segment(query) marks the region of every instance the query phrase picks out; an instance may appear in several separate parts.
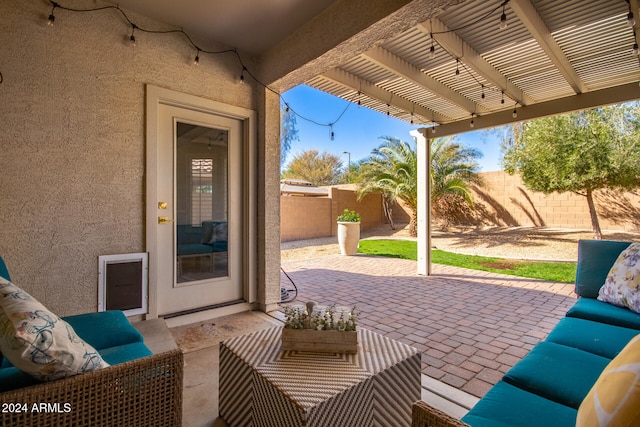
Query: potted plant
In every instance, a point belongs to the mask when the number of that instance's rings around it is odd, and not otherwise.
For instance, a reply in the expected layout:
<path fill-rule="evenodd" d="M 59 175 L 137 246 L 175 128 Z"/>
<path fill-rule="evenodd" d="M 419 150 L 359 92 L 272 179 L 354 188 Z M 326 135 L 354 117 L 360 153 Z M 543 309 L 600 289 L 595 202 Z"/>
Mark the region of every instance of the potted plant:
<path fill-rule="evenodd" d="M 361 218 L 359 214 L 352 210 L 345 209 L 343 213 L 337 217 L 338 230 L 337 231 L 341 255 L 355 255 L 357 252 L 360 236 L 360 224 Z"/>
<path fill-rule="evenodd" d="M 306 351 L 328 353 L 344 353 L 355 354 L 357 350 L 357 327 L 356 323 L 358 315 L 354 307 L 319 306 L 315 302 L 311 301 L 304 306 L 298 306 L 284 307 L 285 323 L 281 339 L 283 351 Z"/>

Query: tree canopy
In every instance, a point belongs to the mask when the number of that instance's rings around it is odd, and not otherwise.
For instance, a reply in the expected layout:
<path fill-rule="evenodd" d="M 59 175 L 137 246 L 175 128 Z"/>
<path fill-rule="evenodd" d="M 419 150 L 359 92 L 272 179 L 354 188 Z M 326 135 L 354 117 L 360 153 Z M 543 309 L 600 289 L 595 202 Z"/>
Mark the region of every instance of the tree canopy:
<path fill-rule="evenodd" d="M 305 180 L 317 185 L 333 185 L 339 183 L 342 175 L 342 160 L 337 156 L 324 151 L 321 155 L 317 149 L 310 149 L 295 156 L 287 166 L 287 170 L 282 174 L 283 178 L 292 178 Z"/>
<path fill-rule="evenodd" d="M 518 172 L 527 188 L 547 194 L 554 192 L 573 192 L 587 198 L 595 239 L 602 237 L 592 192 L 602 189 L 616 189 L 631 190 L 640 187 L 640 110 L 638 102 L 616 106 L 610 106 L 538 119 L 528 122 L 512 125 L 503 143 L 503 165 L 506 171 L 512 174 Z"/>

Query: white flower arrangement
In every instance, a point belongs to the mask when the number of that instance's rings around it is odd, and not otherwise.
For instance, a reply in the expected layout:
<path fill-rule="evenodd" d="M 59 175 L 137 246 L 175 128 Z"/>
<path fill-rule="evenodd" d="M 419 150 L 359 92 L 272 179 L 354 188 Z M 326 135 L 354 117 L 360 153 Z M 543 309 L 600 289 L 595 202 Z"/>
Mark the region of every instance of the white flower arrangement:
<path fill-rule="evenodd" d="M 333 330 L 340 331 L 356 331 L 358 313 L 355 306 L 350 309 L 345 309 L 337 310 L 335 305 L 324 307 L 318 306 L 315 302 L 309 301 L 304 308 L 303 306 L 284 307 L 285 323 L 284 328 L 289 329 Z"/>

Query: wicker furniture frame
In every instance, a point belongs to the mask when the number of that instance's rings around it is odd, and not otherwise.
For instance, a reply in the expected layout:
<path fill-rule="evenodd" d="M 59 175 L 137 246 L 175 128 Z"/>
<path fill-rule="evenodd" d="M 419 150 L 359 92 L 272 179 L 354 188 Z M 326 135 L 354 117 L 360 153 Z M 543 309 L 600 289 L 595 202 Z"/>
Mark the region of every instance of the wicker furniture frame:
<path fill-rule="evenodd" d="M 456 418 L 452 417 L 437 409 L 432 407 L 423 401 L 416 401 L 412 407 L 412 427 L 469 427 L 468 424 L 461 421 Z"/>
<path fill-rule="evenodd" d="M 179 348 L 87 373 L 6 392 L 0 394 L 0 426 L 29 426 L 48 427 L 71 426 L 124 426 L 133 427 L 170 426 L 181 427 L 182 417 L 183 356 Z"/>

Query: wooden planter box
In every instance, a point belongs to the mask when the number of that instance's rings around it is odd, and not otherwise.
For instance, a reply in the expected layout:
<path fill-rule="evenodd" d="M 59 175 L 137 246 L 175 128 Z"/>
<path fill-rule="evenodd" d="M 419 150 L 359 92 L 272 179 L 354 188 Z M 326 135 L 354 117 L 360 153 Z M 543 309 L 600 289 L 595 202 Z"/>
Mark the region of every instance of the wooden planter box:
<path fill-rule="evenodd" d="M 282 334 L 282 350 L 287 351 L 300 351 L 330 353 L 342 353 L 353 354 L 357 353 L 357 332 L 355 331 L 318 330 L 308 329 L 292 329 L 284 328 Z"/>

